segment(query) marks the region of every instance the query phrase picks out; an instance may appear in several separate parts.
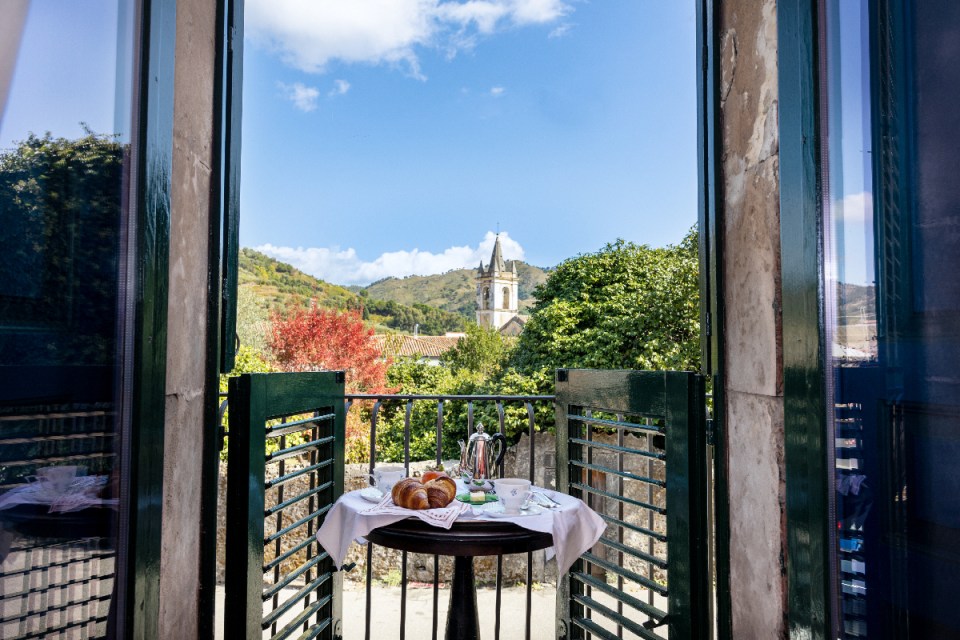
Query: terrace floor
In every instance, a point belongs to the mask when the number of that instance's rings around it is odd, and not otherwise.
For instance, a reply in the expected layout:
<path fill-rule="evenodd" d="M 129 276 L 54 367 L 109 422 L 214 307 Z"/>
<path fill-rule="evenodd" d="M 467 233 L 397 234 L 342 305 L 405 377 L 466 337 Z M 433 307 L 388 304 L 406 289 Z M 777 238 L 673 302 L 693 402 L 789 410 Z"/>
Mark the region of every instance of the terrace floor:
<path fill-rule="evenodd" d="M 399 586 L 376 585 L 372 588 L 374 605 L 371 617 L 371 638 L 399 638 L 401 591 Z M 408 584 L 406 637 L 424 640 L 432 638 L 432 616 L 433 594 L 432 584 L 422 589 Z M 554 585 L 544 585 L 533 590 L 531 640 L 555 640 L 555 618 L 556 590 Z M 344 640 L 362 640 L 364 636 L 365 604 L 365 586 L 345 580 L 343 594 Z M 503 591 L 501 639 L 506 640 L 524 638 L 525 591 L 523 587 L 505 587 Z M 492 615 L 484 616 L 483 611 L 493 611 L 496 592 L 495 588 L 479 588 L 477 592 L 481 623 L 481 638 L 494 638 L 494 619 Z M 217 640 L 223 639 L 223 610 L 224 592 L 222 587 L 217 588 Z M 449 589 L 441 589 L 439 600 L 439 619 L 445 620 L 449 597 Z M 292 619 L 298 613 L 294 611 L 287 617 Z M 438 637 L 443 638 L 443 629 L 439 629 Z"/>
<path fill-rule="evenodd" d="M 371 638 L 392 639 L 399 637 L 401 588 L 379 584 L 373 587 L 373 599 L 376 604 L 371 616 Z M 531 640 L 556 640 L 556 587 L 551 584 L 536 585 L 532 592 Z M 406 637 L 421 640 L 432 638 L 432 584 L 420 589 L 411 584 L 408 588 L 407 603 L 408 608 Z M 344 640 L 360 640 L 364 639 L 365 588 L 362 583 L 345 581 L 343 593 Z M 503 588 L 501 640 L 524 639 L 525 591 L 523 586 Z M 477 591 L 481 622 L 480 630 L 482 639 L 495 639 L 493 615 L 483 616 L 484 611 L 493 611 L 495 605 L 496 589 L 479 587 Z M 224 592 L 222 587 L 217 588 L 217 609 L 216 640 L 223 640 L 223 614 Z M 439 619 L 445 620 L 449 596 L 448 589 L 440 589 Z M 666 599 L 657 595 L 655 605 L 666 608 Z M 594 597 L 599 601 L 607 601 L 603 594 L 595 592 Z M 443 629 L 439 629 L 437 637 L 443 638 Z M 610 600 L 609 605 L 615 609 L 617 604 Z M 296 612 L 292 612 L 287 618 L 292 618 Z"/>

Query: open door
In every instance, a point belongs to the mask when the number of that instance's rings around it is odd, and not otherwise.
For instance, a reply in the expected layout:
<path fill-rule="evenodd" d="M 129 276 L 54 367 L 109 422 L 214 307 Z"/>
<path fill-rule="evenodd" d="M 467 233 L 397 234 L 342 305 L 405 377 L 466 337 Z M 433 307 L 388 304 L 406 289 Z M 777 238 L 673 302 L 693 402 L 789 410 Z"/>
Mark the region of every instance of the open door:
<path fill-rule="evenodd" d="M 557 371 L 557 488 L 587 502 L 609 524 L 605 535 L 592 550 L 584 554 L 561 579 L 558 591 L 558 638 L 708 638 L 710 627 L 706 454 L 706 416 L 704 376 L 688 372 L 561 370 Z"/>
<path fill-rule="evenodd" d="M 341 637 L 342 577 L 314 537 L 328 510 L 343 492 L 345 416 L 343 372 L 245 374 L 230 380 L 229 393 L 230 426 L 227 500 L 225 638 L 255 640 L 263 638 L 333 639 Z"/>

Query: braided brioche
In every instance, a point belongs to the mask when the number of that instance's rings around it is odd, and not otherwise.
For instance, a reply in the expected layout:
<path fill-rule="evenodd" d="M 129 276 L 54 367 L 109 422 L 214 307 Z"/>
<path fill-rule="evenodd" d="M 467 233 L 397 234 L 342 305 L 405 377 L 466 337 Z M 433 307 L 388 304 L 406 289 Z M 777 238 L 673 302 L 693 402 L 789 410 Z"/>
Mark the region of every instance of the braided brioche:
<path fill-rule="evenodd" d="M 454 500 L 456 493 L 456 483 L 448 476 L 442 475 L 424 484 L 414 478 L 406 478 L 398 482 L 393 486 L 392 493 L 393 502 L 400 507 L 415 510 L 446 507 Z"/>

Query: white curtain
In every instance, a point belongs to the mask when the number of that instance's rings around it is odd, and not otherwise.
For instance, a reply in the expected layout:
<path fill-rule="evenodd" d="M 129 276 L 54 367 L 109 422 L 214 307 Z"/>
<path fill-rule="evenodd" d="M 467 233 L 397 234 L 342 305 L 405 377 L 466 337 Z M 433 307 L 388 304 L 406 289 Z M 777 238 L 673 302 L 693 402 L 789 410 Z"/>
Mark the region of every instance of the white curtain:
<path fill-rule="evenodd" d="M 29 8 L 30 0 L 0 0 L 0 127 L 2 127 L 3 119 L 18 55 L 19 47 Z"/>

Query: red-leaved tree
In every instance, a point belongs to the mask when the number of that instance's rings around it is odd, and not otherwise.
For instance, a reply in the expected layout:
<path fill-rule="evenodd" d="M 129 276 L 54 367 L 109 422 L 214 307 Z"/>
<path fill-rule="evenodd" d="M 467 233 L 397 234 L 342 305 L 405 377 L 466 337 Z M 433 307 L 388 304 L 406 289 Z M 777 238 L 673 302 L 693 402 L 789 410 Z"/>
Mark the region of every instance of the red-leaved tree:
<path fill-rule="evenodd" d="M 283 316 L 275 314 L 272 320 L 272 331 L 270 347 L 277 365 L 286 371 L 329 370 L 344 370 L 346 374 L 346 389 L 348 393 L 382 393 L 389 392 L 386 386 L 386 372 L 390 363 L 370 339 L 374 331 L 365 327 L 360 311 L 339 311 L 327 309 L 320 309 L 313 305 L 310 309 L 298 308 Z"/>

